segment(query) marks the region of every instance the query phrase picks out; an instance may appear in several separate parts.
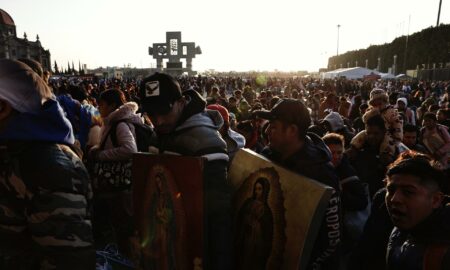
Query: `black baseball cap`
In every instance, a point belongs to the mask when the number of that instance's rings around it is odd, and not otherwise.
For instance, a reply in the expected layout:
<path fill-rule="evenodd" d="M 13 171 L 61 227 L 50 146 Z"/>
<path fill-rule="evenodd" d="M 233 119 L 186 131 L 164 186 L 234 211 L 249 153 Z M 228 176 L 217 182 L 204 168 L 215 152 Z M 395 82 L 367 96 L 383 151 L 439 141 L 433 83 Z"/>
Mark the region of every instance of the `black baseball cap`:
<path fill-rule="evenodd" d="M 152 76 L 147 77 L 141 82 L 140 89 L 140 95 L 141 103 L 143 111 L 148 113 L 150 115 L 164 115 L 170 112 L 172 108 L 175 101 L 179 100 L 182 96 L 181 92 L 181 88 L 177 80 L 168 74 L 155 72 Z"/>
<path fill-rule="evenodd" d="M 258 117 L 263 119 L 272 120 L 279 120 L 285 123 L 290 124 L 296 124 L 299 128 L 300 132 L 306 132 L 307 128 L 310 126 L 311 120 L 309 111 L 305 105 L 300 101 L 295 99 L 288 98 L 284 99 L 280 99 L 273 107 L 270 111 L 263 110 L 255 111 L 254 114 Z"/>

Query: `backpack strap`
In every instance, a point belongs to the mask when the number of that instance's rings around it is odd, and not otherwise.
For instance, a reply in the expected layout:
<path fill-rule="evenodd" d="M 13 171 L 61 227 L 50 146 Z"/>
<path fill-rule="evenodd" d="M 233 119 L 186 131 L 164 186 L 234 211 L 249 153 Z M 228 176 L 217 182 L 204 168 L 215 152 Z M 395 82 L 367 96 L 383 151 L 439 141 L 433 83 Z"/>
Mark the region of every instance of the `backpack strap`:
<path fill-rule="evenodd" d="M 445 256 L 449 249 L 449 245 L 447 244 L 430 244 L 426 249 L 424 254 L 423 263 L 423 269 L 426 270 L 443 270 L 442 266 L 443 260 Z"/>
<path fill-rule="evenodd" d="M 114 147 L 118 147 L 117 135 L 116 133 L 118 124 L 124 122 L 126 123 L 127 121 L 123 119 L 113 123 L 108 131 L 107 136 L 106 134 L 105 138 L 100 147 L 100 149 L 104 149 L 108 136 L 110 136 L 111 140 L 112 143 Z"/>

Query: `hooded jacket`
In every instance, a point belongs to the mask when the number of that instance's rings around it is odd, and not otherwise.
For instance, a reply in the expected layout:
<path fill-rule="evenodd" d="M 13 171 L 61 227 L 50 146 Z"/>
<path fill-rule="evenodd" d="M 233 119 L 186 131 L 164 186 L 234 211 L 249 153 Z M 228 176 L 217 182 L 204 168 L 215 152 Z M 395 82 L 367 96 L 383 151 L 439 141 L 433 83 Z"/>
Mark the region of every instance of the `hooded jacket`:
<path fill-rule="evenodd" d="M 89 140 L 90 133 L 94 127 L 98 127 L 100 124 L 100 115 L 98 109 L 93 106 L 89 104 L 80 104 L 77 100 L 73 99 L 69 94 L 65 94 L 57 96 L 57 100 L 60 105 L 63 109 L 66 116 L 72 125 L 75 137 L 79 142 L 82 150 L 85 150 Z"/>
<path fill-rule="evenodd" d="M 290 157 L 282 162 L 277 153 L 265 150 L 263 154 L 271 160 L 290 170 L 320 182 L 328 186 L 332 187 L 334 191 L 331 197 L 317 238 L 313 248 L 307 269 L 335 269 L 338 258 L 336 250 L 341 238 L 341 233 L 340 222 L 341 217 L 340 202 L 340 191 L 338 179 L 335 173 L 331 160 L 331 153 L 320 137 L 312 133 L 308 133 L 302 148 Z"/>
<path fill-rule="evenodd" d="M 182 93 L 187 102 L 184 108 L 181 116 L 175 128 L 171 133 L 162 135 L 158 138 L 158 142 L 156 146 L 160 153 L 169 153 L 187 156 L 202 157 L 206 159 L 203 170 L 204 188 L 204 208 L 206 220 L 206 241 L 204 244 L 204 250 L 206 250 L 205 259 L 203 266 L 206 269 L 232 269 L 231 262 L 231 247 L 232 243 L 231 226 L 231 195 L 232 189 L 230 184 L 227 179 L 228 158 L 226 144 L 218 131 L 223 124 L 223 119 L 218 111 L 210 110 L 205 110 L 206 103 L 195 90 L 188 90 Z"/>
<path fill-rule="evenodd" d="M 124 104 L 114 111 L 109 114 L 104 120 L 104 125 L 101 132 L 101 141 L 104 146 L 100 151 L 97 158 L 101 161 L 114 161 L 131 159 L 133 154 L 137 152 L 135 129 L 133 123 L 142 124 L 143 122 L 140 116 L 136 114 L 138 106 L 135 102 L 129 102 Z M 118 124 L 116 130 L 117 146 L 114 145 L 109 134 L 112 126 L 119 121 L 123 121 Z"/>
<path fill-rule="evenodd" d="M 188 101 L 177 124 L 173 132 L 159 136 L 158 145 L 160 153 L 166 152 L 189 156 L 202 156 L 210 160 L 219 160 L 228 161 L 225 141 L 221 137 L 219 131 L 223 124 L 223 119 L 219 112 L 214 110 L 205 110 L 206 103 L 195 90 L 189 90 L 182 93 Z"/>
<path fill-rule="evenodd" d="M 405 105 L 405 111 L 403 112 L 405 117 L 404 122 L 404 123 L 408 123 L 412 125 L 416 125 L 415 116 L 414 112 L 408 107 L 407 108 L 408 104 L 407 98 L 403 97 L 397 99 L 397 103 L 398 101 L 402 101 Z M 395 107 L 398 109 L 398 106 Z M 399 112 L 401 112 L 400 110 Z"/>
<path fill-rule="evenodd" d="M 222 138 L 226 141 L 228 154 L 229 156 L 230 162 L 231 164 L 231 161 L 234 157 L 238 150 L 244 147 L 246 142 L 245 137 L 239 133 L 230 128 L 227 130 L 227 134 Z"/>
<path fill-rule="evenodd" d="M 159 136 L 159 149 L 160 153 L 168 153 L 177 154 L 185 156 L 193 156 L 204 157 L 207 161 L 204 167 L 204 175 L 208 204 L 208 212 L 212 213 L 227 208 L 231 198 L 231 187 L 226 179 L 227 173 L 228 157 L 225 142 L 218 131 L 223 124 L 223 119 L 218 111 L 204 109 L 206 104 L 196 92 L 192 90 L 183 92 L 188 102 L 176 127 L 172 133 L 165 135 Z"/>
<path fill-rule="evenodd" d="M 42 106 L 41 110 L 35 113 L 19 113 L 12 118 L 5 129 L 0 134 L 0 142 L 13 140 L 16 141 L 32 141 L 49 142 L 70 145 L 74 143 L 73 129 L 68 119 L 64 116 L 64 112 L 56 100 L 47 100 Z"/>
<path fill-rule="evenodd" d="M 87 171 L 81 161 L 67 145 L 74 143 L 72 127 L 55 100 L 47 100 L 37 113 L 19 113 L 12 118 L 4 130 L 0 131 L 0 269 L 47 269 L 51 268 L 62 269 L 94 269 L 95 257 L 89 211 L 92 194 Z"/>
<path fill-rule="evenodd" d="M 424 264 L 425 254 L 428 248 L 432 245 L 441 245 L 447 248 L 447 251 L 445 252 L 440 265 L 441 269 L 450 269 L 450 206 L 446 206 L 435 210 L 425 221 L 424 221 L 410 231 L 403 231 L 395 227 L 390 236 L 387 251 L 387 269 L 392 270 L 401 269 L 422 270 Z"/>

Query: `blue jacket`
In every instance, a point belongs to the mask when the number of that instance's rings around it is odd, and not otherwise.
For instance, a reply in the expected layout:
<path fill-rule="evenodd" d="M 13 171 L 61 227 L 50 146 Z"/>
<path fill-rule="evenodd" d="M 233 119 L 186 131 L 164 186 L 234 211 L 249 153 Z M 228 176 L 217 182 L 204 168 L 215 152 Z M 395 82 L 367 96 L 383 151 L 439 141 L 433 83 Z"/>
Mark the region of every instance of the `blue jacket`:
<path fill-rule="evenodd" d="M 37 113 L 20 113 L 14 116 L 9 122 L 5 130 L 0 132 L 0 142 L 11 141 L 30 141 L 49 142 L 70 145 L 74 144 L 74 139 L 72 126 L 69 121 L 64 115 L 64 112 L 56 100 L 47 100 L 42 106 L 41 110 Z"/>

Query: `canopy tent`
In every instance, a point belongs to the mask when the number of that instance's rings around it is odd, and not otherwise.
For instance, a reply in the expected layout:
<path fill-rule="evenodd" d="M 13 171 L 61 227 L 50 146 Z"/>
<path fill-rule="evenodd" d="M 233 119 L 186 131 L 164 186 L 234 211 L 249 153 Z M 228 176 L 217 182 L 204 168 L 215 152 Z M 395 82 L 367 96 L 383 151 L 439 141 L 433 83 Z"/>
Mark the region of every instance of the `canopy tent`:
<path fill-rule="evenodd" d="M 396 79 L 397 78 L 394 74 L 388 73 L 380 73 L 381 79 L 386 80 L 392 79 Z"/>
<path fill-rule="evenodd" d="M 398 79 L 410 79 L 411 77 L 405 74 L 399 74 L 395 77 Z"/>
<path fill-rule="evenodd" d="M 373 75 L 379 75 L 380 73 L 374 70 L 369 69 L 361 67 L 355 67 L 351 68 L 342 68 L 332 71 L 326 72 L 322 74 L 322 79 L 330 79 L 335 78 L 344 77 L 348 79 L 362 79 L 366 76 Z"/>

